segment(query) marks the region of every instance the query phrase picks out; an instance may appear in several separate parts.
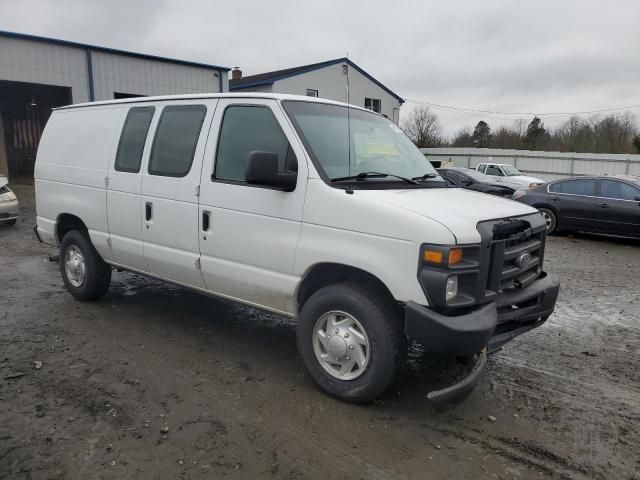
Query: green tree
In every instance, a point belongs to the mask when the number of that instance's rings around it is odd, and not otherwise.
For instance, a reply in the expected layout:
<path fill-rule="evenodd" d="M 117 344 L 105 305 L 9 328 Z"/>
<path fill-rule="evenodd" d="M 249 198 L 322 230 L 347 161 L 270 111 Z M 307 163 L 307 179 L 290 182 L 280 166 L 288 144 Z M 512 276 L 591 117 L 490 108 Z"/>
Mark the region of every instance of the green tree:
<path fill-rule="evenodd" d="M 480 148 L 485 147 L 489 147 L 490 142 L 491 138 L 491 131 L 490 127 L 487 122 L 480 120 L 474 129 L 472 137 L 474 143 L 476 147 Z"/>
<path fill-rule="evenodd" d="M 527 148 L 531 150 L 538 150 L 542 145 L 547 133 L 543 123 L 541 119 L 536 115 L 528 125 L 524 141 Z"/>
<path fill-rule="evenodd" d="M 633 145 L 635 148 L 637 153 L 640 153 L 640 133 L 638 134 L 636 134 L 633 139 Z"/>

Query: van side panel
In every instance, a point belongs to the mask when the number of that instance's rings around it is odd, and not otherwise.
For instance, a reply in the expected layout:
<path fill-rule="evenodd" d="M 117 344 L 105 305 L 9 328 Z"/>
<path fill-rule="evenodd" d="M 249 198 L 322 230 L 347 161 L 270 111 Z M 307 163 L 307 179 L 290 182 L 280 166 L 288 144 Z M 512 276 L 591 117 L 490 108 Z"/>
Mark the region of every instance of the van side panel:
<path fill-rule="evenodd" d="M 38 150 L 34 175 L 35 181 L 38 232 L 44 241 L 55 244 L 60 241 L 55 234 L 56 224 L 61 214 L 71 214 L 79 218 L 87 227 L 93 244 L 103 258 L 107 261 L 112 260 L 111 251 L 107 243 L 108 231 L 106 208 L 106 187 L 105 183 L 109 162 L 113 155 L 123 108 L 119 107 L 74 109 L 53 112 L 43 133 Z"/>

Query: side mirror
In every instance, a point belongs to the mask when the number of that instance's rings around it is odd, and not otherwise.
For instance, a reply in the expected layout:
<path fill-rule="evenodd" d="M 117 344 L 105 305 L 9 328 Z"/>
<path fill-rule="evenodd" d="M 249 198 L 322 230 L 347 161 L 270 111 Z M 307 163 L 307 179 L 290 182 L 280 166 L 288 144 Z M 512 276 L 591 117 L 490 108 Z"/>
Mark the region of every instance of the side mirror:
<path fill-rule="evenodd" d="M 272 152 L 258 151 L 253 151 L 249 153 L 245 173 L 245 179 L 248 184 L 269 187 L 288 192 L 295 190 L 297 180 L 297 173 L 292 171 L 280 172 L 278 169 L 278 155 Z"/>
<path fill-rule="evenodd" d="M 634 197 L 634 200 L 640 203 L 640 195 L 638 195 Z"/>

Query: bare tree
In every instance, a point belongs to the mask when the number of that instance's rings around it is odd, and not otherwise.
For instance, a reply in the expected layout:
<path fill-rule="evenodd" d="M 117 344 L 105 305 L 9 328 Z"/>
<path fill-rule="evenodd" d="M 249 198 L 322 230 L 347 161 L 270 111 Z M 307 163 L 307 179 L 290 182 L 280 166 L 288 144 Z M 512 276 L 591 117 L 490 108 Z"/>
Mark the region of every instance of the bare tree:
<path fill-rule="evenodd" d="M 405 120 L 402 121 L 401 126 L 404 132 L 419 148 L 434 147 L 441 145 L 443 141 L 442 134 L 442 127 L 437 115 L 426 105 L 421 105 L 414 108 Z"/>
<path fill-rule="evenodd" d="M 593 133 L 593 151 L 599 153 L 631 153 L 633 150 L 632 144 L 633 138 L 636 133 L 635 118 L 630 112 L 621 115 L 593 116 L 589 120 Z"/>
<path fill-rule="evenodd" d="M 464 127 L 458 131 L 453 138 L 451 142 L 451 146 L 456 147 L 475 147 L 470 127 Z"/>
<path fill-rule="evenodd" d="M 523 138 L 526 132 L 528 123 L 526 119 L 521 118 L 513 121 L 512 127 L 511 129 L 519 138 Z"/>

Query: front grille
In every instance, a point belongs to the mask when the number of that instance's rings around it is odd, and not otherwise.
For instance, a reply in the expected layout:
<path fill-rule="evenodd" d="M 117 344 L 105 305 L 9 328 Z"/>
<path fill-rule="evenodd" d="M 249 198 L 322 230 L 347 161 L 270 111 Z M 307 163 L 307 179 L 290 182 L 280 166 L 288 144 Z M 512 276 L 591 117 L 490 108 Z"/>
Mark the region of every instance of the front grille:
<path fill-rule="evenodd" d="M 513 241 L 505 242 L 504 248 L 502 269 L 500 283 L 500 289 L 501 291 L 524 287 L 532 282 L 537 278 L 541 271 L 541 257 L 542 239 L 533 237 L 523 242 Z M 538 234 L 539 237 L 545 234 Z"/>
<path fill-rule="evenodd" d="M 533 229 L 527 221 L 511 221 L 507 220 L 503 223 L 496 223 L 493 227 L 493 238 L 490 245 L 490 266 L 487 285 L 488 290 L 498 293 L 526 287 L 536 279 L 541 273 L 543 264 L 545 237 L 546 229 Z"/>

